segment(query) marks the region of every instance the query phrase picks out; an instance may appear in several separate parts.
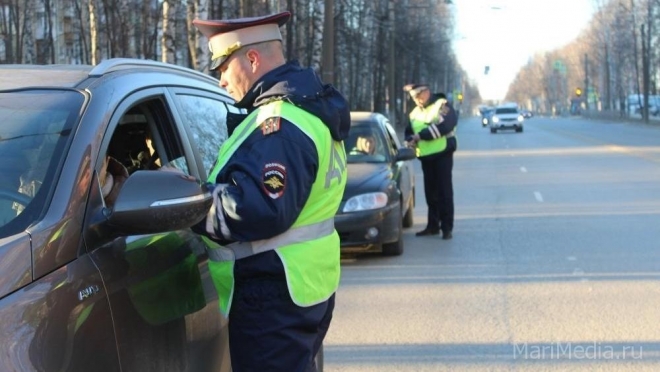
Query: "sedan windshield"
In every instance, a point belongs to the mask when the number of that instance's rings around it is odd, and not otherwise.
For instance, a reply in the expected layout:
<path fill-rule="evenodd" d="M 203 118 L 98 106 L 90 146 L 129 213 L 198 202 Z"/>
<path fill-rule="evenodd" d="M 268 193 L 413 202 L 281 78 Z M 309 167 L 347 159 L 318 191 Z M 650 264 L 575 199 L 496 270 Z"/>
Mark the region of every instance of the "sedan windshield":
<path fill-rule="evenodd" d="M 48 196 L 58 173 L 58 168 L 65 154 L 65 149 L 84 102 L 84 96 L 78 92 L 57 90 L 30 90 L 17 92 L 0 93 L 0 238 L 6 237 L 26 229 L 42 215 L 48 202 Z"/>
<path fill-rule="evenodd" d="M 515 108 L 498 108 L 495 113 L 498 114 L 517 114 L 518 112 L 519 111 Z"/>
<path fill-rule="evenodd" d="M 359 125 L 350 127 L 349 136 L 344 142 L 347 155 L 347 163 L 377 163 L 386 162 L 388 153 L 383 140 L 382 134 L 378 132 L 374 126 L 368 125 Z"/>

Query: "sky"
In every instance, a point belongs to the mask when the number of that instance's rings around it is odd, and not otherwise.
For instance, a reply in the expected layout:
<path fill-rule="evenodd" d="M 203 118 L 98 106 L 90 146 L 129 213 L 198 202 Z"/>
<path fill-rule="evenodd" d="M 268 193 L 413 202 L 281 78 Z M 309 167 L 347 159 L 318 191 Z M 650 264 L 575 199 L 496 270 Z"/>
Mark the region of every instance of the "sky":
<path fill-rule="evenodd" d="M 459 63 L 468 74 L 470 79 L 477 85 L 483 99 L 503 99 L 509 86 L 519 70 L 523 66 L 538 52 L 549 51 L 565 45 L 575 39 L 588 24 L 594 11 L 594 0 L 451 0 L 456 23 L 456 30 L 453 41 Z M 485 66 L 490 66 L 489 73 L 484 75 Z"/>

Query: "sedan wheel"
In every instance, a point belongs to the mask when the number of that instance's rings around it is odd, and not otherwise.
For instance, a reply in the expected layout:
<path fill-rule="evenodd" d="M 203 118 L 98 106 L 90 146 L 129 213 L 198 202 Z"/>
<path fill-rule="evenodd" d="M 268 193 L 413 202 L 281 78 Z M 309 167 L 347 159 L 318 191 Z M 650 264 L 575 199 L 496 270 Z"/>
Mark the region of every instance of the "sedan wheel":
<path fill-rule="evenodd" d="M 406 213 L 403 218 L 403 227 L 405 228 L 409 228 L 413 226 L 414 222 L 414 201 L 412 197 L 411 196 L 411 200 L 409 204 L 408 209 Z"/>
<path fill-rule="evenodd" d="M 397 256 L 402 254 L 404 249 L 402 233 L 403 229 L 402 218 L 398 218 L 399 226 L 398 232 L 399 230 L 397 241 L 390 243 L 384 243 L 382 246 L 382 254 L 386 256 Z"/>

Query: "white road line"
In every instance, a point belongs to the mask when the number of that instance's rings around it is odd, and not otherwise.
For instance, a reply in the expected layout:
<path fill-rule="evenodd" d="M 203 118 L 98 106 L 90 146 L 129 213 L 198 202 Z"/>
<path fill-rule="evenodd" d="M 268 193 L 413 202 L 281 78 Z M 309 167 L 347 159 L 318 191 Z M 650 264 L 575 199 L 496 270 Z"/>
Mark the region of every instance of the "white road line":
<path fill-rule="evenodd" d="M 570 261 L 575 261 L 578 259 L 574 256 L 567 256 L 567 260 Z"/>
<path fill-rule="evenodd" d="M 528 172 L 526 171 L 528 170 L 524 167 L 520 167 L 520 171 L 524 173 Z"/>
<path fill-rule="evenodd" d="M 534 192 L 535 197 L 538 202 L 542 202 L 544 201 L 543 198 L 542 194 L 540 192 L 536 191 L 537 192 Z"/>
<path fill-rule="evenodd" d="M 582 269 L 578 268 L 575 268 L 573 272 L 573 275 L 580 276 L 585 274 L 585 273 Z"/>

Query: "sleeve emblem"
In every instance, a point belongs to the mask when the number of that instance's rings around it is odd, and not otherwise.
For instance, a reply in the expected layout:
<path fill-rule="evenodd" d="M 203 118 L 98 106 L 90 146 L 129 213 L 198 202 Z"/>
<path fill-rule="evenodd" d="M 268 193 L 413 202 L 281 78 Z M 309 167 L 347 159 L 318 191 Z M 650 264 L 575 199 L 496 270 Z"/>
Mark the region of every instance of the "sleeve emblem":
<path fill-rule="evenodd" d="M 283 195 L 286 187 L 286 167 L 279 163 L 269 163 L 264 166 L 262 180 L 263 178 L 263 190 L 271 199 L 277 199 Z"/>

